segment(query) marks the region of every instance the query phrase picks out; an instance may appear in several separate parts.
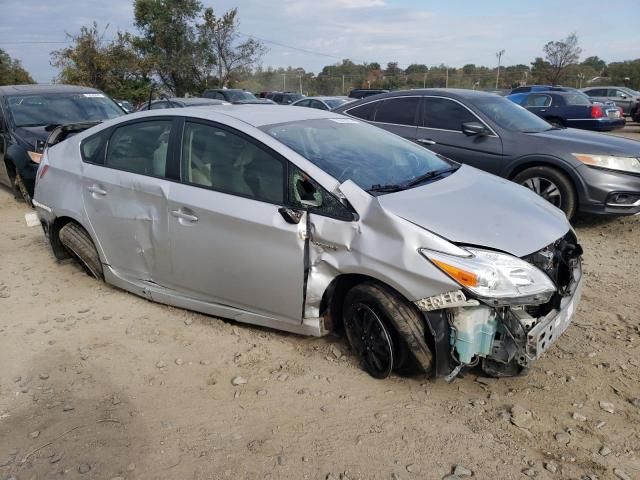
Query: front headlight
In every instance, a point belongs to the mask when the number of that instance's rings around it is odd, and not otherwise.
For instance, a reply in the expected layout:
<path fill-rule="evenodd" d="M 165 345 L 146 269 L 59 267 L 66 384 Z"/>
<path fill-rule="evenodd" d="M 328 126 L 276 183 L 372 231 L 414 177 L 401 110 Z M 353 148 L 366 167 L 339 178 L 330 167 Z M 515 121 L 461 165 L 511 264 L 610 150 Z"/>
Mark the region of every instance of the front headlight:
<path fill-rule="evenodd" d="M 472 255 L 468 257 L 458 257 L 426 249 L 419 249 L 420 253 L 451 278 L 474 294 L 493 303 L 512 304 L 527 303 L 540 304 L 548 301 L 556 289 L 550 278 L 541 270 L 532 264 L 513 256 L 496 252 L 474 248 L 464 248 Z"/>
<path fill-rule="evenodd" d="M 640 159 L 633 157 L 628 157 L 604 155 L 586 154 L 573 153 L 572 155 L 578 160 L 590 166 L 602 168 L 622 171 L 640 174 Z"/>

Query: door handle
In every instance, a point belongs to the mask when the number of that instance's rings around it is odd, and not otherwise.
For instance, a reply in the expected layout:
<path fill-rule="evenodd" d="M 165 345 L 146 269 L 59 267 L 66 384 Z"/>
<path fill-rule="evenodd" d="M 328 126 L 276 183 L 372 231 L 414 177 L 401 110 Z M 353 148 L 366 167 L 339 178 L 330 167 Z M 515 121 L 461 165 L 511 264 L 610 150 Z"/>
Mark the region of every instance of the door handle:
<path fill-rule="evenodd" d="M 546 112 L 548 110 L 546 109 L 541 109 L 538 111 L 542 112 Z"/>
<path fill-rule="evenodd" d="M 437 143 L 434 141 L 429 139 L 425 139 L 419 138 L 421 139 L 417 139 L 417 143 L 418 142 L 422 144 L 429 145 L 434 145 Z"/>
<path fill-rule="evenodd" d="M 199 218 L 189 210 L 181 209 L 177 209 L 179 210 L 174 210 L 170 211 L 170 212 L 173 217 L 193 223 L 197 222 Z"/>
<path fill-rule="evenodd" d="M 100 196 L 106 196 L 108 192 L 99 186 L 99 185 L 95 184 L 89 187 L 88 186 L 88 191 L 95 195 Z"/>

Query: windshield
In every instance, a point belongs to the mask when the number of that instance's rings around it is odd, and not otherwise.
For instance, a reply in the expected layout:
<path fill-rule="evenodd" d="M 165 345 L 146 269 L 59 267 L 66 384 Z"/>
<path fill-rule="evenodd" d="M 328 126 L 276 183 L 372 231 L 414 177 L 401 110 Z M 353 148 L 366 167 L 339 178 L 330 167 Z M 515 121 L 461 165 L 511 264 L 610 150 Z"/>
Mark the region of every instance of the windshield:
<path fill-rule="evenodd" d="M 49 125 L 60 125 L 93 121 L 102 121 L 118 117 L 124 114 L 123 110 L 112 100 L 102 93 L 65 93 L 63 94 L 29 95 L 8 97 L 8 105 L 16 127 L 44 126 Z"/>
<path fill-rule="evenodd" d="M 350 101 L 346 99 L 324 99 L 324 102 L 332 109 L 336 108 Z"/>
<path fill-rule="evenodd" d="M 231 101 L 250 101 L 257 100 L 255 96 L 249 92 L 243 91 L 227 91 L 228 95 Z"/>
<path fill-rule="evenodd" d="M 332 118 L 300 121 L 260 127 L 273 137 L 310 161 L 342 183 L 350 179 L 364 190 L 385 186 L 408 184 L 427 173 L 457 167 L 455 163 L 438 156 L 430 151 L 396 135 L 359 121 L 345 118 Z"/>
<path fill-rule="evenodd" d="M 499 126 L 507 130 L 528 133 L 536 133 L 548 130 L 550 129 L 549 123 L 522 107 L 511 101 L 501 97 L 491 95 L 480 99 L 474 100 L 474 105 L 485 115 Z"/>

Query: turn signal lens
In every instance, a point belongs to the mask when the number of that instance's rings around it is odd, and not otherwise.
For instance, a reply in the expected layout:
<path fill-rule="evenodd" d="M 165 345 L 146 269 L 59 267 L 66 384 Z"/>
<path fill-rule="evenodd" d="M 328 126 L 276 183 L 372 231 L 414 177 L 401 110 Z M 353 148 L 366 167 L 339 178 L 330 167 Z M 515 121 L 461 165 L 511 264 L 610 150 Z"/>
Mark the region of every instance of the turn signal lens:
<path fill-rule="evenodd" d="M 31 160 L 35 163 L 39 164 L 42 158 L 42 153 L 32 152 L 34 151 L 29 151 L 27 152 Z"/>
<path fill-rule="evenodd" d="M 469 287 L 474 287 L 478 286 L 478 277 L 476 274 L 448 264 L 436 259 L 431 260 L 440 268 L 448 274 L 459 283 L 464 286 Z"/>

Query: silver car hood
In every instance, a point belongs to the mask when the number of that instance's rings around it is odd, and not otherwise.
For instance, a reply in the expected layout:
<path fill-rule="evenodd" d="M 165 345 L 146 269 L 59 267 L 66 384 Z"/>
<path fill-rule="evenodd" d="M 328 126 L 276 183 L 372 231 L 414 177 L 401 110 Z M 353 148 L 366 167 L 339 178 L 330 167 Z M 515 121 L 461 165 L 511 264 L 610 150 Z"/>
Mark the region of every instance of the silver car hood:
<path fill-rule="evenodd" d="M 385 210 L 455 243 L 488 247 L 521 257 L 541 249 L 566 234 L 571 227 L 564 213 L 534 193 L 505 179 L 486 173 L 469 166 L 464 165 L 452 175 L 416 188 L 379 196 L 378 200 Z"/>

